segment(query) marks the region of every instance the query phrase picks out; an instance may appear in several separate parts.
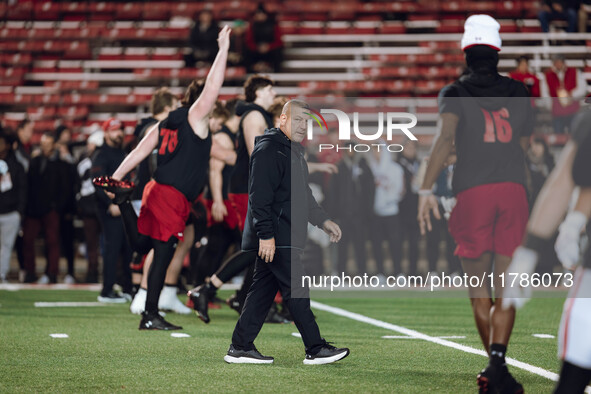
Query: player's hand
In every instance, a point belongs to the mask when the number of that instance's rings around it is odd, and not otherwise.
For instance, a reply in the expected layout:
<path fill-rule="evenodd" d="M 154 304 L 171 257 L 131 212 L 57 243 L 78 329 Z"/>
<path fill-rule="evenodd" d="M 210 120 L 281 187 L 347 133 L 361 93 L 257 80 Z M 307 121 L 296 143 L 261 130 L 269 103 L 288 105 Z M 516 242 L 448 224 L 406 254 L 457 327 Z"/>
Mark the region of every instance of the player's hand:
<path fill-rule="evenodd" d="M 522 287 L 521 282 L 522 275 L 528 278 L 527 282 L 530 283 L 531 274 L 533 274 L 538 261 L 538 253 L 531 249 L 521 246 L 515 250 L 511 263 L 507 269 L 505 277 L 505 286 L 503 290 L 502 309 L 509 309 L 512 307 L 518 309 L 524 306 L 530 300 L 532 293 L 532 286 Z"/>
<path fill-rule="evenodd" d="M 224 203 L 222 202 L 213 202 L 211 210 L 212 212 L 212 216 L 215 222 L 222 222 L 224 218 L 228 214 L 227 209 Z"/>
<path fill-rule="evenodd" d="M 339 242 L 342 236 L 342 232 L 339 226 L 334 222 L 330 220 L 326 220 L 323 224 L 323 231 L 330 236 L 330 241 L 334 243 Z"/>
<path fill-rule="evenodd" d="M 579 242 L 581 234 L 588 220 L 584 214 L 578 211 L 571 211 L 566 217 L 564 221 L 559 228 L 559 233 L 554 247 L 558 258 L 564 267 L 569 270 L 573 270 L 579 261 L 580 253 L 580 249 Z"/>
<path fill-rule="evenodd" d="M 260 239 L 259 242 L 259 251 L 258 255 L 259 255 L 261 259 L 267 263 L 272 262 L 274 257 L 275 251 L 275 238 L 271 238 L 266 240 Z"/>
<path fill-rule="evenodd" d="M 117 217 L 121 216 L 121 212 L 119 206 L 118 206 L 114 204 L 110 204 L 108 208 L 108 213 L 113 217 Z"/>
<path fill-rule="evenodd" d="M 442 219 L 441 218 L 436 197 L 432 194 L 427 195 L 419 195 L 418 210 L 418 214 L 417 218 L 418 220 L 421 233 L 423 236 L 427 231 L 431 231 L 432 229 L 430 214 L 432 212 L 434 217 L 438 220 Z"/>
<path fill-rule="evenodd" d="M 230 43 L 230 34 L 231 30 L 229 26 L 225 25 L 220 32 L 218 36 L 218 43 L 220 51 L 223 50 L 227 51 L 229 49 Z"/>

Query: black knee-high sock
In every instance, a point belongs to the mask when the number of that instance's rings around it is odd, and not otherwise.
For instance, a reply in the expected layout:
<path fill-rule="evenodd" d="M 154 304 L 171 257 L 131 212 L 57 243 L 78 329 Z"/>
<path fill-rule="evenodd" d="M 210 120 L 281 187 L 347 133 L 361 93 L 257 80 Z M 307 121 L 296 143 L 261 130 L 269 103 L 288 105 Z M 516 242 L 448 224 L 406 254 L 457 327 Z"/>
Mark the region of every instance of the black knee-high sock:
<path fill-rule="evenodd" d="M 246 269 L 250 265 L 254 265 L 256 259 L 257 253 L 256 251 L 240 251 L 233 255 L 222 264 L 221 268 L 217 271 L 215 275 L 224 283 L 228 281 Z"/>
<path fill-rule="evenodd" d="M 137 222 L 138 218 L 129 200 L 119 204 L 119 205 L 126 235 L 132 249 L 140 254 L 147 254 L 152 247 L 152 242 L 151 238 L 138 232 Z"/>
<path fill-rule="evenodd" d="M 562 367 L 558 384 L 554 392 L 556 394 L 575 394 L 584 393 L 585 388 L 591 380 L 591 370 L 582 368 L 565 361 Z"/>
<path fill-rule="evenodd" d="M 149 313 L 158 313 L 158 300 L 164 284 L 167 269 L 174 255 L 178 241 L 175 237 L 171 237 L 166 243 L 158 240 L 153 240 L 154 256 L 153 261 L 150 267 L 148 275 L 148 284 L 145 310 Z"/>

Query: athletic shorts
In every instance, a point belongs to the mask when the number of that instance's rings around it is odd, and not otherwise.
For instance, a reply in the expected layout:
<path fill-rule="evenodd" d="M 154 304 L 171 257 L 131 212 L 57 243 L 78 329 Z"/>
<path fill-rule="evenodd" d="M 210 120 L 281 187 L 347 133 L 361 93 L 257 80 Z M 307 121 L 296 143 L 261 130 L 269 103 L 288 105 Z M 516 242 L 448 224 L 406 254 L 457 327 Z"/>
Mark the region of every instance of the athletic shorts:
<path fill-rule="evenodd" d="M 591 330 L 591 269 L 587 268 L 579 267 L 574 274 L 573 284 L 564 305 L 562 317 L 560 325 L 558 343 L 559 341 L 558 354 L 561 359 L 584 369 L 591 369 L 591 337 L 589 333 Z"/>
<path fill-rule="evenodd" d="M 146 186 L 142 198 L 142 203 L 138 220 L 138 229 L 139 233 L 149 236 L 154 239 L 166 242 L 173 236 L 182 241 L 186 222 L 187 222 L 190 212 L 190 204 L 185 196 L 179 191 L 171 186 L 160 184 L 152 180 Z"/>
<path fill-rule="evenodd" d="M 244 230 L 245 221 L 248 209 L 248 193 L 235 194 L 229 193 L 228 196 L 230 201 L 234 204 L 236 211 L 238 215 L 240 232 Z"/>
<path fill-rule="evenodd" d="M 452 212 L 449 221 L 449 231 L 458 245 L 454 253 L 460 257 L 474 259 L 479 258 L 485 251 L 510 257 L 523 240 L 529 215 L 529 208 L 525 189 L 521 184 L 505 182 L 475 186 L 457 194 L 457 203 Z"/>
<path fill-rule="evenodd" d="M 223 201 L 227 211 L 227 214 L 222 222 L 227 228 L 231 229 L 238 228 L 240 220 L 235 206 L 233 202 L 229 199 Z M 214 221 L 211 211 L 213 203 L 213 200 L 204 199 L 204 204 L 207 210 L 207 224 L 210 228 L 213 224 L 220 224 Z"/>

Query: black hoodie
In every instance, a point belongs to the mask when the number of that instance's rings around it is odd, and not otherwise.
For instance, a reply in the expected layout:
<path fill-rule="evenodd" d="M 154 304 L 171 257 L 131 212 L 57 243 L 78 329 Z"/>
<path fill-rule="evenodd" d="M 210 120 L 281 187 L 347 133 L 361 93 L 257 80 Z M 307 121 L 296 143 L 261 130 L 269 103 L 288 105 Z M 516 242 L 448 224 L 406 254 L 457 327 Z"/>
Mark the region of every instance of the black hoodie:
<path fill-rule="evenodd" d="M 307 164 L 304 157 L 304 148 L 298 143 L 291 142 L 279 128 L 267 129 L 264 135 L 255 138 L 255 144 L 250 163 L 249 190 L 249 205 L 242 242 L 242 250 L 258 250 L 259 244 L 259 239 L 266 239 L 275 238 L 275 245 L 279 248 L 295 248 L 304 249 L 307 237 L 307 226 L 308 222 L 319 227 L 329 218 L 315 200 L 308 184 L 308 173 Z"/>
<path fill-rule="evenodd" d="M 455 141 L 457 160 L 452 184 L 454 194 L 478 185 L 505 182 L 511 182 L 525 185 L 525 156 L 520 143 L 520 138 L 530 136 L 533 130 L 534 118 L 528 91 L 523 83 L 500 75 L 496 72 L 477 72 L 471 71 L 459 78 L 459 80 L 445 87 L 439 94 L 439 113 L 455 113 L 459 118 Z"/>

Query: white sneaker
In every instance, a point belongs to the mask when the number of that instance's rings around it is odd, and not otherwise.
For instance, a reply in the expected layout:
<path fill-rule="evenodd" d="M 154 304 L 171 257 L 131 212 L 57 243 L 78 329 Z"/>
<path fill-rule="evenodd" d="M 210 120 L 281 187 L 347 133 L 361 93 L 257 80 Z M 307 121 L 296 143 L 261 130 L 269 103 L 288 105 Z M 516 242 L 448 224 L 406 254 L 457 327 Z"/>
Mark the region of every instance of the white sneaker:
<path fill-rule="evenodd" d="M 131 303 L 130 308 L 131 313 L 135 314 L 140 315 L 144 312 L 147 295 L 147 291 L 145 289 L 141 288 L 140 288 L 133 299 Z"/>
<path fill-rule="evenodd" d="M 182 303 L 177 296 L 177 288 L 170 286 L 164 286 L 164 287 L 160 295 L 158 306 L 159 310 L 169 310 L 179 314 L 191 314 L 192 310 L 193 309 L 189 308 Z"/>
<path fill-rule="evenodd" d="M 39 278 L 36 283 L 39 284 L 49 284 L 50 282 L 49 277 L 45 274 Z"/>
<path fill-rule="evenodd" d="M 67 285 L 75 284 L 76 282 L 75 278 L 71 275 L 66 275 L 64 279 L 64 284 L 69 284 Z"/>

